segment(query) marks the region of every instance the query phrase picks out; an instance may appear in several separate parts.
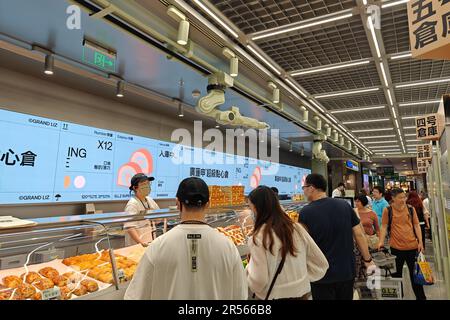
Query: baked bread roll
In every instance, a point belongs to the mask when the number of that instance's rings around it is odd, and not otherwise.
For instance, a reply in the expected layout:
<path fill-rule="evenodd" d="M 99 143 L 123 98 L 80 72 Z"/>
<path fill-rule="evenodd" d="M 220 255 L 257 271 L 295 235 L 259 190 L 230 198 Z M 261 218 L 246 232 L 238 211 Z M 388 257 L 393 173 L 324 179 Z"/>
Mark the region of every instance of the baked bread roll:
<path fill-rule="evenodd" d="M 55 286 L 62 287 L 67 286 L 68 282 L 69 284 L 69 279 L 63 275 L 61 275 L 52 279 L 53 282 Z"/>
<path fill-rule="evenodd" d="M 11 297 L 14 291 L 14 289 L 9 288 L 5 286 L 0 285 L 0 301 L 5 300 L 10 300 Z"/>
<path fill-rule="evenodd" d="M 36 292 L 32 297 L 31 299 L 34 300 L 42 300 L 42 296 L 41 292 Z"/>
<path fill-rule="evenodd" d="M 11 275 L 12 276 L 7 276 L 3 278 L 3 283 L 6 287 L 14 289 L 16 288 L 24 282 L 19 278 L 19 277 Z"/>
<path fill-rule="evenodd" d="M 71 299 L 72 295 L 72 290 L 67 286 L 63 286 L 61 287 L 60 288 L 61 296 L 61 300 L 67 300 Z"/>
<path fill-rule="evenodd" d="M 62 275 L 68 279 L 68 283 L 78 283 L 83 279 L 83 275 L 75 272 L 67 272 L 69 273 L 65 273 Z"/>
<path fill-rule="evenodd" d="M 105 272 L 98 275 L 98 277 L 96 279 L 102 282 L 106 283 L 110 283 L 110 284 L 114 283 L 112 273 L 110 272 Z"/>
<path fill-rule="evenodd" d="M 41 277 L 38 273 L 34 272 L 30 272 L 22 274 L 20 278 L 26 283 L 29 284 L 31 284 L 36 281 L 40 279 Z"/>
<path fill-rule="evenodd" d="M 46 290 L 54 287 L 54 285 L 53 281 L 47 278 L 41 278 L 33 283 L 33 284 L 37 289 L 42 290 Z"/>
<path fill-rule="evenodd" d="M 39 274 L 40 274 L 45 277 L 49 279 L 52 279 L 58 276 L 59 276 L 59 272 L 55 269 L 51 267 L 46 267 L 40 270 L 39 269 Z"/>
<path fill-rule="evenodd" d="M 71 290 L 73 294 L 75 294 L 77 296 L 82 296 L 87 294 L 88 293 L 87 289 L 84 285 L 80 284 L 79 285 L 74 288 L 76 289 Z"/>
<path fill-rule="evenodd" d="M 25 299 L 31 298 L 36 292 L 36 291 L 35 287 L 27 283 L 23 283 L 17 288 L 17 292 Z"/>
<path fill-rule="evenodd" d="M 91 292 L 89 293 L 95 292 L 99 290 L 99 287 L 96 281 L 86 279 L 82 281 L 81 284 L 82 285 L 86 287 L 88 292 Z"/>

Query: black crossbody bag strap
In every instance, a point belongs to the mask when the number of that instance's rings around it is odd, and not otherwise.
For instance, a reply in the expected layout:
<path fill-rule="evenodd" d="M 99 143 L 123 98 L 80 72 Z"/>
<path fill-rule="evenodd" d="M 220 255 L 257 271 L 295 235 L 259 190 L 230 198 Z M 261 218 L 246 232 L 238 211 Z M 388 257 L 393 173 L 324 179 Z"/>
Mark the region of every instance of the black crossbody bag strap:
<path fill-rule="evenodd" d="M 265 300 L 269 300 L 268 299 L 272 291 L 279 274 L 280 274 L 283 268 L 286 258 L 286 256 L 284 256 L 281 261 L 277 269 L 275 274 L 268 291 L 266 296 L 265 299 Z"/>

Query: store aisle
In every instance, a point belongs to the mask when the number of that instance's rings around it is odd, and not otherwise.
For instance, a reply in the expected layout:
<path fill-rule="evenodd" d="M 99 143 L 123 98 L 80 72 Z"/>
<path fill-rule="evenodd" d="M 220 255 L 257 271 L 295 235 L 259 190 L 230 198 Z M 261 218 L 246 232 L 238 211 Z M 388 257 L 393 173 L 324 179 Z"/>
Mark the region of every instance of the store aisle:
<path fill-rule="evenodd" d="M 443 275 L 437 272 L 437 266 L 435 266 L 433 245 L 431 241 L 427 239 L 426 242 L 426 259 L 430 264 L 433 270 L 434 275 L 436 280 L 434 285 L 424 287 L 426 296 L 428 300 L 447 300 L 448 298 L 443 280 Z M 404 300 L 415 300 L 415 298 L 411 285 L 408 273 L 408 270 L 405 263 L 403 271 L 404 287 Z"/>

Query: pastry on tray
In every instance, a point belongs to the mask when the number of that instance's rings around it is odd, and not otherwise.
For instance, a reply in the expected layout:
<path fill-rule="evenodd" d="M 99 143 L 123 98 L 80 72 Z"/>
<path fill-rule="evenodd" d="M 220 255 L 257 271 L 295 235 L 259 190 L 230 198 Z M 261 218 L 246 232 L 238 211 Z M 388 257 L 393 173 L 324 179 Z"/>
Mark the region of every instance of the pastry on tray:
<path fill-rule="evenodd" d="M 96 279 L 102 282 L 106 283 L 110 283 L 110 284 L 114 283 L 112 272 L 105 272 L 98 275 L 98 277 Z"/>
<path fill-rule="evenodd" d="M 30 298 L 33 300 L 42 300 L 42 294 L 41 292 L 37 292 Z"/>
<path fill-rule="evenodd" d="M 52 279 L 58 276 L 59 276 L 59 272 L 55 269 L 51 267 L 45 267 L 39 270 L 39 274 L 49 279 Z"/>
<path fill-rule="evenodd" d="M 90 293 L 98 291 L 99 289 L 98 283 L 96 281 L 90 280 L 84 279 L 86 280 L 81 281 L 81 285 L 85 286 L 88 292 L 90 292 Z"/>
<path fill-rule="evenodd" d="M 31 284 L 36 281 L 42 278 L 40 274 L 36 272 L 27 272 L 29 273 L 25 273 L 20 276 L 21 279 L 28 284 Z"/>
<path fill-rule="evenodd" d="M 3 278 L 3 283 L 6 287 L 14 289 L 16 288 L 24 282 L 18 277 L 13 275 L 10 276 L 7 276 Z"/>
<path fill-rule="evenodd" d="M 14 289 L 9 288 L 5 286 L 0 285 L 0 301 L 3 300 L 10 300 L 11 297 L 14 291 Z"/>
<path fill-rule="evenodd" d="M 80 282 L 83 278 L 84 277 L 81 273 L 73 272 L 67 272 L 62 275 L 68 279 L 68 283 L 76 283 Z"/>
<path fill-rule="evenodd" d="M 71 299 L 72 295 L 72 290 L 67 286 L 63 286 L 61 287 L 60 288 L 61 296 L 61 300 L 67 300 Z"/>
<path fill-rule="evenodd" d="M 67 286 L 68 282 L 69 284 L 69 280 L 66 276 L 62 275 L 60 275 L 52 279 L 53 282 L 55 286 L 62 287 Z"/>
<path fill-rule="evenodd" d="M 242 231 L 242 228 L 236 225 L 231 225 L 224 228 L 220 227 L 216 228 L 217 230 L 225 235 L 231 240 L 232 240 L 234 244 L 238 246 L 246 243 L 246 240 L 244 235 Z"/>
<path fill-rule="evenodd" d="M 33 284 L 37 289 L 41 290 L 45 290 L 50 289 L 54 287 L 54 285 L 53 281 L 47 278 L 41 278 L 33 283 Z"/>
<path fill-rule="evenodd" d="M 25 299 L 31 298 L 36 292 L 36 290 L 34 286 L 27 283 L 22 283 L 24 284 L 19 285 L 17 289 L 16 289 L 19 295 Z"/>
<path fill-rule="evenodd" d="M 87 289 L 84 285 L 80 284 L 71 284 L 73 285 L 69 285 L 68 287 L 74 295 L 79 296 L 83 296 L 87 294 L 88 293 Z"/>

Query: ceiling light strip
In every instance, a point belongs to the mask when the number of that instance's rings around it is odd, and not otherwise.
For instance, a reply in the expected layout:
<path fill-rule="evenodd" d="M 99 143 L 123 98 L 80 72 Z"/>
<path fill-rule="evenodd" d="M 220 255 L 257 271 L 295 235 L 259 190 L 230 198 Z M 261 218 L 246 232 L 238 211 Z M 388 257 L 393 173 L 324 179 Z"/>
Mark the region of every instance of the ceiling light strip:
<path fill-rule="evenodd" d="M 368 16 L 367 22 L 368 22 L 369 29 L 371 33 L 373 40 L 373 41 L 375 45 L 377 56 L 380 60 L 381 56 L 381 54 L 377 39 L 375 31 L 374 24 L 373 26 L 372 16 Z"/>
<path fill-rule="evenodd" d="M 379 122 L 388 121 L 391 119 L 387 118 L 381 118 L 377 119 L 370 119 L 354 121 L 347 121 L 341 122 L 346 125 L 349 124 L 356 124 L 372 122 Z"/>
<path fill-rule="evenodd" d="M 450 78 L 447 78 L 443 79 L 437 79 L 426 81 L 421 82 L 409 83 L 397 85 L 394 87 L 398 88 L 401 88 L 417 86 L 425 85 L 430 84 L 442 83 L 446 82 L 450 82 Z"/>
<path fill-rule="evenodd" d="M 354 108 L 342 109 L 334 110 L 330 110 L 330 113 L 333 114 L 343 113 L 360 111 L 375 110 L 379 109 L 383 109 L 386 107 L 384 106 L 374 106 L 372 107 L 368 107 Z"/>
<path fill-rule="evenodd" d="M 389 87 L 387 78 L 386 73 L 385 71 L 383 62 L 380 62 L 380 69 L 381 69 L 384 82 L 385 86 L 388 87 Z M 390 94 L 389 90 L 388 88 L 388 93 Z M 393 98 L 389 99 L 392 100 L 392 99 Z M 392 106 L 392 103 L 391 104 Z"/>
<path fill-rule="evenodd" d="M 367 136 L 359 137 L 359 139 L 371 139 L 386 138 L 397 137 L 394 135 L 381 135 L 377 136 Z"/>
<path fill-rule="evenodd" d="M 271 63 L 265 58 L 254 48 L 250 45 L 247 45 L 247 48 L 256 56 L 269 67 L 278 75 L 281 75 L 281 72 Z"/>
<path fill-rule="evenodd" d="M 439 103 L 442 101 L 440 100 L 432 100 L 428 101 L 413 102 L 405 103 L 400 103 L 399 106 L 401 107 L 410 106 L 423 105 L 430 104 Z"/>
<path fill-rule="evenodd" d="M 400 59 L 412 57 L 412 53 L 401 53 L 403 54 L 394 55 L 390 57 L 391 60 L 395 60 Z"/>
<path fill-rule="evenodd" d="M 352 95 L 361 93 L 365 93 L 370 92 L 377 91 L 380 89 L 378 88 L 370 88 L 372 89 L 367 89 L 352 91 L 343 92 L 331 94 L 318 95 L 314 97 L 316 98 L 322 98 L 339 96 Z"/>
<path fill-rule="evenodd" d="M 325 67 L 318 68 L 302 71 L 295 71 L 291 73 L 291 76 L 296 76 L 322 72 L 331 70 L 335 70 L 345 68 L 361 65 L 368 64 L 372 61 L 369 60 L 364 60 L 366 61 L 361 61 L 350 63 Z"/>
<path fill-rule="evenodd" d="M 323 24 L 330 22 L 349 18 L 353 16 L 353 13 L 349 13 L 347 14 L 341 15 L 330 18 L 317 21 L 300 25 L 294 27 L 286 28 L 281 30 L 275 31 L 270 32 L 259 35 L 254 35 L 252 38 L 254 41 L 273 36 L 286 33 L 293 31 L 299 30 L 310 27 Z"/>
<path fill-rule="evenodd" d="M 294 89 L 298 92 L 304 97 L 307 98 L 307 95 L 295 84 L 289 79 L 285 79 L 286 82 Z"/>
<path fill-rule="evenodd" d="M 390 131 L 395 129 L 391 127 L 388 128 L 380 128 L 368 129 L 352 130 L 350 130 L 354 133 L 361 133 L 368 132 L 385 131 Z"/>
<path fill-rule="evenodd" d="M 197 5 L 206 13 L 218 23 L 226 30 L 235 38 L 239 38 L 239 35 L 227 24 L 214 13 L 200 1 L 198 0 L 193 0 L 193 2 Z"/>
<path fill-rule="evenodd" d="M 389 7 L 396 6 L 401 4 L 405 4 L 410 0 L 396 0 L 398 1 L 394 1 L 387 3 L 382 4 L 382 8 L 384 9 Z"/>
<path fill-rule="evenodd" d="M 373 144 L 384 144 L 382 143 L 391 144 L 398 144 L 398 141 L 394 141 L 390 140 L 391 141 L 366 141 L 365 143 L 366 145 Z"/>

